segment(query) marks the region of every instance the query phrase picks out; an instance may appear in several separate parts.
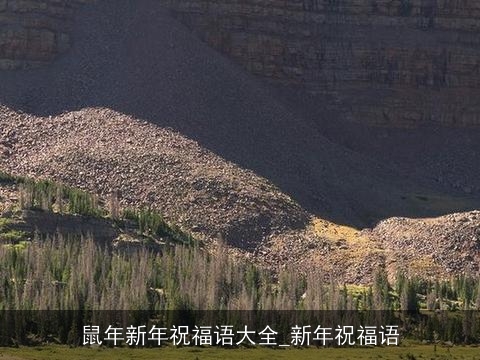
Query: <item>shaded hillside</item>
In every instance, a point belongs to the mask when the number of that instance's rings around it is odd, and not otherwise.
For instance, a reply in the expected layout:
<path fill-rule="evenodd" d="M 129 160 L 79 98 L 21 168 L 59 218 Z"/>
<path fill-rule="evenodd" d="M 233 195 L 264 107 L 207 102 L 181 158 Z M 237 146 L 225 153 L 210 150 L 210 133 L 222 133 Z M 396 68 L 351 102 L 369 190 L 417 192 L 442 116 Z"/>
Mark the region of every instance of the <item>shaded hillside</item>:
<path fill-rule="evenodd" d="M 145 120 L 161 127 L 171 127 L 222 157 L 269 180 L 305 208 L 324 218 L 355 225 L 364 225 L 392 215 L 427 215 L 478 207 L 478 198 L 458 199 L 447 193 L 448 203 L 443 207 L 432 206 L 429 202 L 417 201 L 414 194 L 441 194 L 445 189 L 429 182 L 423 182 L 385 161 L 356 153 L 325 138 L 319 124 L 300 113 L 298 105 L 288 104 L 278 96 L 274 89 L 255 79 L 201 42 L 185 28 L 170 17 L 156 0 L 116 1 L 107 0 L 83 7 L 78 12 L 72 35 L 74 47 L 50 66 L 28 71 L 0 72 L 0 101 L 13 109 L 48 117 L 68 111 L 91 107 L 109 108 Z M 112 177 L 115 164 L 103 162 L 99 166 L 106 171 L 105 178 Z M 205 212 L 205 204 L 190 204 L 187 209 L 196 213 Z M 65 171 L 70 165 L 56 155 L 55 166 Z M 51 145 L 45 142 L 44 147 L 49 150 L 34 155 L 45 156 L 43 163 L 47 161 Z M 36 166 L 30 173 L 40 175 L 49 172 Z M 248 217 L 237 220 L 245 225 L 242 229 L 248 234 Z M 12 122 L 11 114 L 2 110 L 5 123 Z M 183 194 L 178 193 L 174 202 L 183 203 Z M 181 182 L 170 185 L 181 192 Z M 268 226 L 264 227 L 262 222 L 260 233 L 268 233 Z M 19 165 L 9 159 L 8 166 L 13 168 Z M 77 158 L 77 164 L 87 164 L 87 160 Z M 141 188 L 137 186 L 136 191 L 146 196 Z M 215 206 L 215 201 L 210 201 L 208 207 Z M 185 168 L 193 164 L 181 163 Z M 91 126 L 93 136 L 97 129 Z M 222 172 L 221 167 L 213 172 Z"/>
<path fill-rule="evenodd" d="M 96 195 L 50 180 L 35 180 L 28 178 L 9 175 L 1 171 L 0 176 L 0 246 L 7 248 L 28 245 L 31 240 L 41 241 L 55 237 L 61 240 L 69 239 L 80 244 L 87 239 L 95 241 L 101 248 L 111 250 L 146 250 L 158 253 L 165 249 L 165 245 L 179 245 L 192 246 L 194 240 L 190 233 L 185 232 L 178 225 L 167 222 L 157 210 L 145 208 L 140 209 L 121 207 L 117 200 L 112 198 L 107 202 Z"/>
<path fill-rule="evenodd" d="M 0 167 L 14 174 L 48 178 L 97 193 L 105 199 L 117 196 L 122 206 L 151 207 L 159 210 L 168 218 L 209 239 L 222 238 L 234 247 L 251 250 L 257 247 L 268 234 L 304 227 L 309 216 L 300 206 L 270 183 L 249 171 L 243 170 L 203 149 L 194 142 L 171 130 L 161 128 L 109 110 L 101 109 L 86 109 L 50 118 L 39 118 L 28 115 L 15 113 L 3 108 L 0 118 L 0 127 L 3 141 L 3 155 L 0 159 Z"/>
<path fill-rule="evenodd" d="M 248 0 L 240 1 L 222 0 L 160 0 L 170 7 L 176 16 L 209 44 L 236 61 L 249 71 L 274 82 L 305 89 L 317 94 L 324 107 L 332 108 L 339 116 L 356 122 L 399 127 L 414 127 L 427 124 L 463 126 L 478 126 L 480 109 L 476 100 L 480 94 L 479 32 L 480 6 L 477 0 L 448 1 L 426 0 L 382 0 L 362 1 L 340 0 Z"/>

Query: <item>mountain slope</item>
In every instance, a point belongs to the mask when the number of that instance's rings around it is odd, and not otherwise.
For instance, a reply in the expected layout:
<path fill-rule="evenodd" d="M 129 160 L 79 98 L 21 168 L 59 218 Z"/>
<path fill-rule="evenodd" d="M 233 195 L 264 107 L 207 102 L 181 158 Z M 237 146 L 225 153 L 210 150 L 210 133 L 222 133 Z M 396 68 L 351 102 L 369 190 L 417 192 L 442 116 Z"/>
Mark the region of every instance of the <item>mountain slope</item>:
<path fill-rule="evenodd" d="M 467 179 L 474 179 L 478 169 L 469 170 L 465 164 L 475 164 L 476 154 L 471 154 L 466 163 L 456 161 L 463 153 L 453 156 L 447 164 L 416 169 L 417 165 L 428 164 L 434 149 L 422 160 L 416 149 L 428 148 L 429 139 L 415 138 L 422 145 L 403 144 L 395 134 L 380 141 L 383 129 L 375 132 L 341 123 L 324 128 L 322 124 L 334 123 L 335 115 L 313 99 L 284 99 L 289 96 L 251 76 L 200 41 L 187 29 L 170 17 L 156 0 L 104 0 L 85 6 L 77 14 L 71 50 L 49 66 L 23 71 L 0 71 L 0 168 L 18 175 L 51 178 L 98 193 L 104 200 L 117 193 L 123 204 L 153 207 L 209 244 L 221 239 L 248 257 L 274 269 L 291 263 L 303 271 L 320 266 L 348 282 L 369 282 L 377 266 L 389 265 L 397 252 L 395 239 L 406 229 L 395 226 L 385 239 L 381 228 L 363 232 L 340 224 L 358 227 L 375 226 L 376 221 L 392 216 L 421 217 L 480 207 L 478 192 L 451 191 L 427 178 L 456 162 L 468 171 Z M 437 155 L 435 162 L 440 163 L 448 148 Z M 415 229 L 422 220 L 412 220 L 408 224 Z M 444 242 L 459 241 L 451 233 Z M 469 229 L 458 228 L 459 233 L 471 234 Z M 428 235 L 420 245 L 428 249 Z M 454 271 L 462 271 L 464 262 Z M 446 257 L 447 246 L 441 249 Z"/>
<path fill-rule="evenodd" d="M 386 162 L 381 163 L 337 145 L 326 139 L 316 124 L 281 101 L 273 89 L 248 75 L 241 69 L 202 43 L 185 28 L 170 17 L 156 0 L 119 1 L 105 0 L 82 8 L 77 15 L 72 50 L 50 66 L 35 70 L 4 72 L 0 73 L 0 101 L 12 108 L 43 116 L 54 116 L 65 111 L 77 110 L 87 107 L 107 108 L 145 120 L 162 127 L 171 127 L 222 157 L 267 178 L 307 209 L 326 219 L 356 225 L 364 225 L 392 215 L 431 215 L 433 210 L 426 203 L 403 203 L 400 199 L 413 193 L 427 193 L 431 191 L 399 173 Z M 456 210 L 475 207 L 476 202 L 453 202 L 452 208 Z"/>
<path fill-rule="evenodd" d="M 267 181 L 218 157 L 172 130 L 164 129 L 106 109 L 86 109 L 50 118 L 42 118 L 16 113 L 3 108 L 0 114 L 0 128 L 2 132 L 3 154 L 0 158 L 0 168 L 16 174 L 50 178 L 100 194 L 105 199 L 119 195 L 122 204 L 139 207 L 154 207 L 171 219 L 211 240 L 219 237 L 223 238 L 231 245 L 244 250 L 253 250 L 267 234 L 304 227 L 308 220 L 308 214 L 293 201 Z"/>

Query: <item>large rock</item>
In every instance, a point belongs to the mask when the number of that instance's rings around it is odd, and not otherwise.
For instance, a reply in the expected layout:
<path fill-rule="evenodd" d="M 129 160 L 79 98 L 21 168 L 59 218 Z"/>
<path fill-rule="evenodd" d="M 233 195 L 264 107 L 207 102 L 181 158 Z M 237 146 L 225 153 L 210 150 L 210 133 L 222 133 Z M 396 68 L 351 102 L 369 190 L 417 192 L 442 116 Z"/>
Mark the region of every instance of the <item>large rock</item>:
<path fill-rule="evenodd" d="M 59 0 L 0 0 L 0 70 L 35 67 L 50 62 L 60 54 L 66 52 L 70 46 L 69 33 L 72 25 L 74 10 L 79 4 L 87 2 L 78 0 L 69 1 Z"/>

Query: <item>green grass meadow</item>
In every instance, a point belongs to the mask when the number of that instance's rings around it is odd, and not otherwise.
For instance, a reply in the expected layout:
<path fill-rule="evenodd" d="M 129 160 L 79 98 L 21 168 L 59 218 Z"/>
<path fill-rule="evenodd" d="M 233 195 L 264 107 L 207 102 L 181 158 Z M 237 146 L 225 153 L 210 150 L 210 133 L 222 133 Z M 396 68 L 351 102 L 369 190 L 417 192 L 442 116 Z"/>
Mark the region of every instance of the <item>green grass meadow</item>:
<path fill-rule="evenodd" d="M 96 359 L 100 360 L 115 359 L 140 359 L 189 360 L 224 359 L 241 360 L 250 359 L 254 360 L 287 359 L 315 360 L 320 359 L 352 359 L 356 360 L 379 359 L 391 360 L 396 359 L 414 360 L 419 359 L 459 359 L 480 360 L 480 348 L 472 346 L 457 346 L 449 347 L 438 345 L 435 352 L 433 345 L 414 344 L 386 347 L 364 348 L 316 348 L 300 349 L 256 348 L 238 348 L 234 349 L 186 347 L 181 348 L 167 347 L 158 349 L 148 348 L 133 349 L 129 348 L 88 348 L 84 347 L 72 348 L 65 346 L 51 346 L 8 348 L 0 348 L 0 360 L 18 360 L 22 359 L 35 360 L 43 360 Z"/>

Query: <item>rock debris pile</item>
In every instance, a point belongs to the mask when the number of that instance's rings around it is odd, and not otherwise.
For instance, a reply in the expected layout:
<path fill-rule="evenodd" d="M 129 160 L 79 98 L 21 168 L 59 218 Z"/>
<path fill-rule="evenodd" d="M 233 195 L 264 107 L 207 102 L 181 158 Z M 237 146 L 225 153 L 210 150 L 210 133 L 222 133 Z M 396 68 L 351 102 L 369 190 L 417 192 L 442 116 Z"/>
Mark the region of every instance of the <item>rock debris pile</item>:
<path fill-rule="evenodd" d="M 308 220 L 309 215 L 291 199 L 266 180 L 223 159 L 202 148 L 196 143 L 169 129 L 161 128 L 113 111 L 99 108 L 91 108 L 47 118 L 36 117 L 1 108 L 0 117 L 1 168 L 15 174 L 49 178 L 93 192 L 107 198 L 113 193 L 119 193 L 122 204 L 139 207 L 152 206 L 164 213 L 167 218 L 194 232 L 212 239 L 220 236 L 229 244 L 242 249 L 255 249 L 264 237 L 273 232 L 279 232 L 304 226 Z"/>
<path fill-rule="evenodd" d="M 386 252 L 387 264 L 390 268 L 406 268 L 413 272 L 436 276 L 440 275 L 465 274 L 477 275 L 480 270 L 480 211 L 471 211 L 471 212 L 451 214 L 436 218 L 424 219 L 392 218 L 382 221 L 373 229 L 371 236 L 380 240 Z"/>

